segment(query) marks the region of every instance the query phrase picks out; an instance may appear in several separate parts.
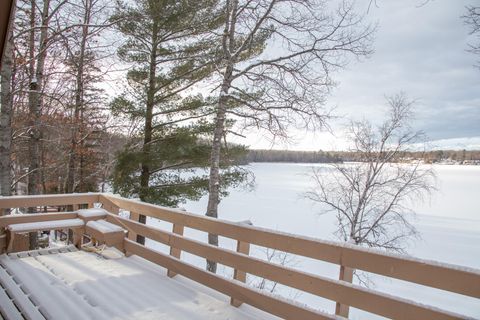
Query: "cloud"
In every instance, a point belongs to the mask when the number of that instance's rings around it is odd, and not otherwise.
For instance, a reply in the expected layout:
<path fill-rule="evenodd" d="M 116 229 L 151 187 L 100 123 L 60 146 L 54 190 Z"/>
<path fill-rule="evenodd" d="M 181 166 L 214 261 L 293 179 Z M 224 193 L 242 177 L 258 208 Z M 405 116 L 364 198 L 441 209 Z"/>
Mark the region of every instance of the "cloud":
<path fill-rule="evenodd" d="M 431 1 L 419 8 L 418 1 L 378 1 L 379 7 L 372 7 L 367 16 L 372 21 L 378 20 L 379 26 L 375 42 L 375 52 L 369 60 L 350 66 L 348 70 L 341 71 L 336 75 L 340 83 L 329 101 L 337 106 L 340 113 L 352 117 L 365 117 L 375 121 L 381 119 L 384 109 L 384 96 L 401 91 L 406 92 L 409 97 L 417 100 L 416 108 L 418 121 L 414 122 L 418 129 L 423 129 L 431 138 L 440 139 L 480 136 L 480 70 L 474 67 L 477 57 L 466 51 L 470 37 L 461 17 L 465 12 L 465 6 L 472 1 Z"/>
<path fill-rule="evenodd" d="M 300 150 L 337 150 L 345 147 L 345 141 L 342 137 L 342 127 L 348 119 L 360 119 L 365 118 L 377 123 L 383 120 L 387 109 L 384 96 L 404 91 L 409 98 L 416 100 L 415 108 L 416 119 L 412 124 L 414 129 L 423 130 L 431 140 L 442 140 L 441 145 L 463 148 L 471 144 L 477 146 L 480 138 L 480 69 L 474 67 L 479 58 L 467 51 L 468 45 L 472 40 L 468 28 L 460 17 L 465 14 L 465 6 L 479 3 L 475 1 L 444 1 L 432 0 L 423 5 L 425 0 L 377 1 L 379 7 L 373 6 L 367 11 L 370 0 L 362 0 L 357 3 L 358 10 L 366 14 L 366 18 L 373 23 L 379 23 L 374 45 L 375 53 L 365 61 L 351 63 L 346 69 L 337 71 L 332 77 L 339 84 L 328 101 L 328 106 L 336 106 L 336 113 L 344 118 L 331 124 L 335 135 L 292 132 L 293 141 L 290 145 L 281 144 L 273 145 L 256 133 L 249 134 L 246 143 L 255 148 L 284 148 Z"/>

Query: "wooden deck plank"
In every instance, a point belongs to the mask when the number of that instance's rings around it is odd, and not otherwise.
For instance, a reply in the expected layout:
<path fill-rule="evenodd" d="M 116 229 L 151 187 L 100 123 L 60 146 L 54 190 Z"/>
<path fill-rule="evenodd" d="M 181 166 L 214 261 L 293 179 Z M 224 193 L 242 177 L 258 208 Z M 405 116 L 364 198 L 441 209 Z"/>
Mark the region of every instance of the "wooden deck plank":
<path fill-rule="evenodd" d="M 13 302 L 2 287 L 0 285 L 0 313 L 5 319 L 12 320 L 23 320 L 24 318 Z"/>
<path fill-rule="evenodd" d="M 13 298 L 25 317 L 30 320 L 45 320 L 44 316 L 40 312 L 38 309 L 28 297 L 21 289 L 17 283 L 13 279 L 6 271 L 4 268 L 0 267 L 0 280 L 3 286 Z M 5 260 L 6 256 L 3 257 Z"/>

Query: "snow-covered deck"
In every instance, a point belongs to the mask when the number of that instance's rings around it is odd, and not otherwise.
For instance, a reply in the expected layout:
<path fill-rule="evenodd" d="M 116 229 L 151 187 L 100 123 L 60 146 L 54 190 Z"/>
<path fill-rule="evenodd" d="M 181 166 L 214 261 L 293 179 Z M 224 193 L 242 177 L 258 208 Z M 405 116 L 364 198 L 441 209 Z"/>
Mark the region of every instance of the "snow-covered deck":
<path fill-rule="evenodd" d="M 101 255 L 94 253 L 76 250 L 74 246 L 66 250 L 46 250 L 0 256 L 0 309 L 7 309 L 5 291 L 27 318 L 40 319 L 197 319 L 275 319 L 278 318 L 246 305 L 236 308 L 230 305 L 228 297 L 180 276 L 168 279 L 165 269 L 138 256 L 127 257 L 115 250 L 107 250 Z M 2 310 L 2 314 L 7 314 L 8 310 Z"/>

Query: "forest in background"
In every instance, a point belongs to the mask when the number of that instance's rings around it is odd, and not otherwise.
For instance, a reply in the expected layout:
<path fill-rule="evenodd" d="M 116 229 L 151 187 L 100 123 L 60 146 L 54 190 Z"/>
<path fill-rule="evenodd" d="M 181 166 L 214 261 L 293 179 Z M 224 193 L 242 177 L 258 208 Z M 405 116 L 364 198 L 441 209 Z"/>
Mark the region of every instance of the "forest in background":
<path fill-rule="evenodd" d="M 362 153 L 351 151 L 305 151 L 283 150 L 249 150 L 248 154 L 245 160 L 246 163 L 251 162 L 282 162 L 305 163 L 330 163 L 352 161 L 362 161 Z M 421 160 L 427 163 L 448 163 L 453 164 L 453 162 L 460 164 L 480 164 L 480 150 L 434 150 L 436 151 L 401 152 L 395 161 L 404 162 L 408 162 L 414 160 Z"/>
<path fill-rule="evenodd" d="M 224 1 L 220 0 L 186 1 L 17 0 L 12 27 L 8 35 L 1 72 L 0 185 L 1 195 L 20 193 L 35 194 L 102 191 L 107 183 L 119 194 L 158 204 L 173 206 L 187 199 L 194 200 L 209 193 L 208 215 L 217 217 L 217 204 L 231 186 L 248 185 L 252 180 L 249 172 L 240 166 L 247 156 L 247 146 L 230 143 L 232 136 L 241 136 L 248 130 L 257 130 L 279 138 L 287 138 L 290 127 L 321 131 L 330 117 L 324 103 L 334 82 L 331 76 L 351 60 L 366 57 L 372 53 L 371 45 L 375 28 L 356 13 L 351 3 L 339 1 L 338 6 L 326 7 L 322 0 L 303 3 L 263 0 L 252 7 L 249 1 Z M 205 174 L 199 175 L 197 168 L 204 168 Z M 282 41 L 281 51 L 274 45 Z"/>

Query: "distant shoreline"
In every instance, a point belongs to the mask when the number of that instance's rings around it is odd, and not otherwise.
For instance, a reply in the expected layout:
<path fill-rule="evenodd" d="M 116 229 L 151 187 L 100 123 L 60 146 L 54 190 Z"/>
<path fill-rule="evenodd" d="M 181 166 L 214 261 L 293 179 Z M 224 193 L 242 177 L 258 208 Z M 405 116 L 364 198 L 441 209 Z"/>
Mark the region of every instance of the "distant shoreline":
<path fill-rule="evenodd" d="M 362 155 L 356 152 L 340 151 L 300 151 L 278 150 L 271 150 L 253 149 L 249 151 L 244 160 L 245 163 L 277 162 L 280 163 L 328 163 L 351 162 L 362 162 Z M 435 150 L 437 151 L 415 152 L 404 152 L 393 162 L 403 162 L 408 163 L 421 161 L 426 164 L 459 165 L 480 165 L 480 150 L 469 151 L 465 150 Z"/>
<path fill-rule="evenodd" d="M 279 161 L 252 161 L 248 163 L 245 164 L 261 163 L 280 164 L 307 164 L 305 165 L 312 164 L 312 165 L 319 164 L 331 164 L 334 162 L 299 162 Z M 440 163 L 421 163 L 426 165 L 430 164 L 433 165 L 452 166 L 456 166 L 473 167 L 480 166 L 480 163 L 476 164 L 471 164 L 449 163 L 442 163 L 438 162 Z M 362 161 L 345 161 L 342 163 L 362 163 Z M 402 163 L 407 164 L 412 162 L 391 162 L 394 163 Z"/>

